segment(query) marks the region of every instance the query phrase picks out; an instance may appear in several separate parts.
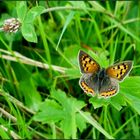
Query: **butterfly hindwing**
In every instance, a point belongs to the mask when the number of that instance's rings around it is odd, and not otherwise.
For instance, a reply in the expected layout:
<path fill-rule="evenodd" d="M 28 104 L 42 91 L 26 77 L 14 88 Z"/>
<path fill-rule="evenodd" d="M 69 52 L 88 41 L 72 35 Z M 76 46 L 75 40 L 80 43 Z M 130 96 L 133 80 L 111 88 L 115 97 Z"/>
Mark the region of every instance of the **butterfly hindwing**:
<path fill-rule="evenodd" d="M 97 73 L 95 72 L 99 71 L 100 67 L 98 63 L 91 57 L 86 53 L 84 51 L 80 50 L 79 53 L 79 61 L 80 69 L 82 73 Z"/>
<path fill-rule="evenodd" d="M 106 98 L 116 95 L 118 93 L 119 89 L 118 81 L 112 78 L 109 78 L 109 80 L 108 84 L 104 85 L 106 84 L 102 85 L 102 86 L 99 92 L 99 96 L 102 97 Z"/>
<path fill-rule="evenodd" d="M 90 94 L 94 96 L 97 90 L 96 82 L 95 84 L 93 80 L 91 80 L 92 78 L 92 74 L 85 74 L 80 78 L 79 83 L 80 87 L 84 90 L 85 93 Z"/>
<path fill-rule="evenodd" d="M 132 67 L 132 61 L 123 61 L 123 62 L 116 64 L 113 65 L 107 68 L 106 71 L 107 75 L 108 75 L 113 78 L 118 80 L 121 81 L 125 78 L 127 74 L 129 74 L 130 71 Z"/>

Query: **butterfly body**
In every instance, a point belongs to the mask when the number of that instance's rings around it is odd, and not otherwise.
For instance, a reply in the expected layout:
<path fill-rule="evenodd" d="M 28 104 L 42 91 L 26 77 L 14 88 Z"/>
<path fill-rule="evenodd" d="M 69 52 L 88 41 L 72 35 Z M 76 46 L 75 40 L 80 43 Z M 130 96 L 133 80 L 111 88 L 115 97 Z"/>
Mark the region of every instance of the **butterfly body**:
<path fill-rule="evenodd" d="M 119 86 L 118 81 L 122 81 L 130 71 L 132 67 L 132 61 L 124 61 L 120 63 L 113 65 L 105 69 L 106 68 L 100 68 L 100 65 L 91 57 L 86 53 L 82 51 L 80 51 L 79 54 L 79 64 L 82 75 L 79 81 L 79 84 L 84 91 L 85 92 L 94 96 L 95 95 L 97 94 L 101 97 L 108 97 L 116 95 L 116 92 L 117 94 L 119 90 Z"/>
<path fill-rule="evenodd" d="M 98 83 L 98 92 L 101 90 L 102 86 L 106 85 L 110 83 L 109 81 L 109 77 L 106 73 L 105 69 L 104 68 L 102 69 L 96 74 L 96 76 L 95 80 L 97 81 L 94 81 Z"/>

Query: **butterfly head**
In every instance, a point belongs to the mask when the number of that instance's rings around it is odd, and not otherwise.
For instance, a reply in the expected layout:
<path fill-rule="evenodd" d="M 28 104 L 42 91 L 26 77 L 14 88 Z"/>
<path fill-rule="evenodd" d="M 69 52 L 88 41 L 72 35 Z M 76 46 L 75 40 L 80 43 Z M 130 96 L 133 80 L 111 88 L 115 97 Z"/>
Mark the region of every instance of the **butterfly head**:
<path fill-rule="evenodd" d="M 101 79 L 106 76 L 106 73 L 105 68 L 103 68 L 98 72 L 98 76 L 100 80 Z"/>

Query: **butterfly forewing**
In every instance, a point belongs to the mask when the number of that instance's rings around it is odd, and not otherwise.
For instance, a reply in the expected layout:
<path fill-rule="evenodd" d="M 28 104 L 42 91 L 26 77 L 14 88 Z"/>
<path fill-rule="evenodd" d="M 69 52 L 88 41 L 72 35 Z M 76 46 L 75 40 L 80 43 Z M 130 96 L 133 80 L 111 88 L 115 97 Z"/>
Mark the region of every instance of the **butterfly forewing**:
<path fill-rule="evenodd" d="M 80 69 L 82 73 L 93 73 L 93 74 L 97 72 L 98 70 L 99 72 L 100 66 L 99 65 L 94 59 L 84 52 L 80 50 L 79 55 L 79 61 Z"/>
<path fill-rule="evenodd" d="M 107 68 L 106 71 L 107 75 L 109 75 L 111 77 L 120 81 L 122 81 L 130 71 L 132 67 L 132 61 L 123 61 L 123 62 L 113 65 Z"/>

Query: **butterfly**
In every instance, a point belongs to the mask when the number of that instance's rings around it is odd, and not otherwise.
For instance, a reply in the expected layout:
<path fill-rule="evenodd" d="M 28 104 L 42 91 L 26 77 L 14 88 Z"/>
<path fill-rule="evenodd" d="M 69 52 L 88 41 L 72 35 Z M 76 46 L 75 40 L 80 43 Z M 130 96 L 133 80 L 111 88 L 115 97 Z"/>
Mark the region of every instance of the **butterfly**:
<path fill-rule="evenodd" d="M 90 56 L 86 53 L 84 51 L 80 50 L 78 56 L 79 65 L 82 75 L 79 81 L 79 84 L 82 89 L 83 89 L 85 93 L 95 96 L 97 93 L 99 97 L 102 97 L 107 98 L 113 96 L 117 94 L 119 90 L 119 82 L 123 81 L 126 76 L 128 75 L 132 68 L 133 62 L 131 61 L 125 61 L 112 65 L 105 69 L 106 68 L 101 68 L 99 64 Z"/>

